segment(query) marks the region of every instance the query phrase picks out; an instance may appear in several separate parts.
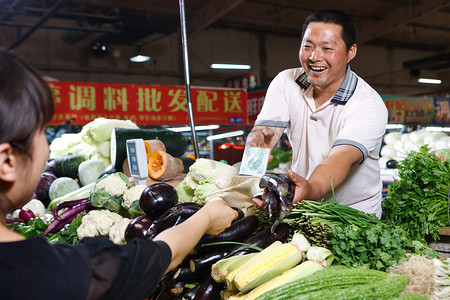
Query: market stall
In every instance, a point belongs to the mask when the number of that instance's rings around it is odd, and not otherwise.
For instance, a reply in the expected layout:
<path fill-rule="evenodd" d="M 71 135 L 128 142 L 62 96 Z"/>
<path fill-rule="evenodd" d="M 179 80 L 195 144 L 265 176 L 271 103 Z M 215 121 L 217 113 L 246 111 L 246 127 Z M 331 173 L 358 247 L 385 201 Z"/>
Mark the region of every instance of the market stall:
<path fill-rule="evenodd" d="M 437 243 L 442 237 L 442 228 L 448 227 L 447 208 L 450 162 L 432 153 L 424 146 L 417 151 L 411 151 L 397 164 L 398 176 L 384 203 L 385 216 L 381 221 L 375 217 L 333 202 L 307 201 L 291 206 L 292 192 L 282 170 L 270 171 L 262 176 L 240 176 L 237 168 L 217 161 L 205 158 L 190 160 L 183 156 L 187 149 L 184 135 L 164 130 L 141 130 L 134 122 L 114 119 L 98 118 L 85 125 L 80 133 L 53 140 L 51 146 L 51 157 L 43 174 L 34 200 L 8 218 L 9 227 L 29 237 L 44 234 L 50 243 L 60 242 L 74 244 L 86 236 L 107 236 L 116 243 L 121 244 L 133 238 L 152 238 L 164 229 L 182 222 L 207 202 L 220 197 L 241 212 L 241 216 L 228 230 L 216 237 L 206 236 L 200 241 L 195 250 L 176 270 L 164 277 L 152 299 L 202 299 L 210 295 L 214 299 L 273 299 L 275 293 L 285 300 L 295 295 L 313 296 L 355 293 L 394 298 L 399 295 L 421 294 L 440 299 L 447 297 L 449 271 L 445 257 L 427 245 L 427 238 Z M 118 135 L 121 131 L 134 133 L 146 141 L 145 158 L 148 169 L 148 177 L 144 184 L 137 184 L 130 172 L 125 148 L 114 145 L 122 139 Z M 256 208 L 250 200 L 265 188 L 272 190 L 274 203 L 266 203 L 267 211 Z M 110 161 L 101 152 L 101 137 L 109 136 Z M 273 154 L 288 163 L 290 152 L 279 149 Z"/>

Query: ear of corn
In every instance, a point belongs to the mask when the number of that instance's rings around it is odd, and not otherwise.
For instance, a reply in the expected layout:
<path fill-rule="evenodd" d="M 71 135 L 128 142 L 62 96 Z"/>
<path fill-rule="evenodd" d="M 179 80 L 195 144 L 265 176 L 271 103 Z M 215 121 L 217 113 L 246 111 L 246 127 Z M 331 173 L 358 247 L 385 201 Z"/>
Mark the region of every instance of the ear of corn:
<path fill-rule="evenodd" d="M 259 253 L 250 253 L 245 255 L 233 256 L 222 259 L 212 265 L 211 271 L 211 275 L 213 279 L 217 282 L 223 282 L 227 274 L 239 267 L 248 261 L 249 259 L 258 254 Z"/>
<path fill-rule="evenodd" d="M 306 261 L 288 270 L 274 278 L 253 289 L 246 295 L 245 300 L 252 300 L 265 293 L 286 283 L 305 277 L 314 273 L 315 272 L 324 268 L 324 266 L 316 262 L 312 261 Z"/>
<path fill-rule="evenodd" d="M 222 300 L 244 300 L 246 295 L 245 293 L 241 293 L 238 291 L 233 291 L 225 289 L 224 288 L 221 292 L 220 290 L 220 296 Z"/>
<path fill-rule="evenodd" d="M 234 291 L 237 290 L 233 280 L 236 275 L 237 274 L 244 269 L 256 261 L 260 259 L 270 252 L 274 249 L 282 245 L 283 243 L 279 241 L 276 241 L 264 249 L 256 255 L 251 258 L 246 262 L 242 265 L 235 269 L 226 275 L 225 279 L 226 289 L 230 291 Z"/>
<path fill-rule="evenodd" d="M 295 246 L 289 243 L 285 243 L 265 253 L 255 256 L 256 260 L 237 273 L 233 280 L 234 284 L 240 292 L 244 292 L 248 291 L 277 276 L 301 262 L 303 255 Z"/>

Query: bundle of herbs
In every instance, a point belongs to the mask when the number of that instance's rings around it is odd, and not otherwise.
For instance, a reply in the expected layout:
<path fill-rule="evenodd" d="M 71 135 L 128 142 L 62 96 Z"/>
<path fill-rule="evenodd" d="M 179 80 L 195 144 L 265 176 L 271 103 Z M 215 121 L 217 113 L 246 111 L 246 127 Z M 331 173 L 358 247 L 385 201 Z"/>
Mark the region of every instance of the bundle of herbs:
<path fill-rule="evenodd" d="M 438 156 L 430 152 L 426 144 L 417 151 L 413 151 L 409 152 L 405 159 L 399 162 L 397 166 L 399 179 L 395 179 L 394 183 L 389 185 L 387 197 L 383 202 L 383 217 L 386 222 L 390 222 L 403 227 L 408 234 L 414 239 L 419 240 L 425 240 L 426 235 L 430 235 L 435 241 L 439 240 L 439 227 L 450 227 L 449 214 L 449 206 L 448 199 L 449 195 L 450 173 L 450 160 L 443 160 Z"/>
<path fill-rule="evenodd" d="M 314 245 L 326 247 L 332 250 L 337 262 L 348 267 L 355 267 L 362 266 L 374 269 L 385 271 L 390 267 L 406 260 L 408 253 L 421 254 L 431 257 L 436 257 L 436 252 L 425 243 L 412 239 L 402 227 L 391 224 L 386 224 L 378 219 L 375 215 L 369 214 L 344 205 L 339 204 L 335 201 L 312 201 L 306 200 L 295 204 L 290 214 L 282 221 L 292 227 L 294 231 L 300 231 Z"/>

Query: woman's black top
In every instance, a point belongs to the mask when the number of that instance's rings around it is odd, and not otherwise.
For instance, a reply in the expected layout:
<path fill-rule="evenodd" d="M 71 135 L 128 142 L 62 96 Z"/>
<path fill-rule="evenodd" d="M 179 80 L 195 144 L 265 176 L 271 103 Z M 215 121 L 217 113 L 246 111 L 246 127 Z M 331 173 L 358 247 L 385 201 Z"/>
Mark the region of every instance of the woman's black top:
<path fill-rule="evenodd" d="M 171 251 L 168 245 L 161 241 L 154 242 L 143 239 L 133 239 L 125 245 L 118 245 L 113 243 L 105 237 L 84 238 L 79 244 L 74 246 L 62 244 L 49 245 L 44 237 L 35 237 L 23 241 L 0 243 L 0 298 L 9 300 L 20 299 L 109 299 L 133 299 L 142 300 L 154 291 L 171 261 Z"/>

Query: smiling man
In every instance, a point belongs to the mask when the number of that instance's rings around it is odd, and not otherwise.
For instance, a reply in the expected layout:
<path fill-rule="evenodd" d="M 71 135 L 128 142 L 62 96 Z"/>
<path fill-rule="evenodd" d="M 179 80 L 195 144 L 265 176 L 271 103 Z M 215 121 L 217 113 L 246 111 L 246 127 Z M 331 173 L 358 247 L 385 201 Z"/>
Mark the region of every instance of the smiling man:
<path fill-rule="evenodd" d="M 299 55 L 301 67 L 282 71 L 273 80 L 268 89 L 264 104 L 252 130 L 247 139 L 246 146 L 274 148 L 285 129 L 293 149 L 292 166 L 287 175 L 296 185 L 294 203 L 307 199 L 311 200 L 328 199 L 332 197 L 331 192 L 333 186 L 337 202 L 381 217 L 382 185 L 378 161 L 380 148 L 386 125 L 388 113 L 383 101 L 377 92 L 351 70 L 349 63 L 356 56 L 357 50 L 356 40 L 357 28 L 353 20 L 344 12 L 334 9 L 325 9 L 313 13 L 306 19 L 303 25 Z M 257 204 L 262 206 L 261 200 L 253 199 Z"/>

